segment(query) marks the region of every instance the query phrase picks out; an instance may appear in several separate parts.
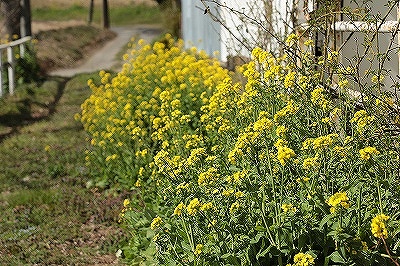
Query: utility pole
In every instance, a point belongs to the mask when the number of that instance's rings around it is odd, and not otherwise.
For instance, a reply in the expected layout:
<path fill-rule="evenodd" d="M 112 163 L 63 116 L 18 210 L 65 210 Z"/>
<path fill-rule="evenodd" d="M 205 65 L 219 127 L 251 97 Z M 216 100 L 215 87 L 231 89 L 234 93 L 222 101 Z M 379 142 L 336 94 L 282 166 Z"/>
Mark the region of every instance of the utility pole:
<path fill-rule="evenodd" d="M 110 20 L 109 13 L 108 0 L 103 0 L 103 28 L 105 29 L 109 29 L 110 27 Z"/>
<path fill-rule="evenodd" d="M 21 20 L 21 37 L 30 36 L 32 35 L 31 18 L 31 11 L 30 0 L 21 0 L 21 9 L 22 13 Z"/>
<path fill-rule="evenodd" d="M 89 14 L 88 19 L 88 25 L 92 25 L 91 24 L 93 20 L 94 6 L 94 0 L 90 0 Z"/>

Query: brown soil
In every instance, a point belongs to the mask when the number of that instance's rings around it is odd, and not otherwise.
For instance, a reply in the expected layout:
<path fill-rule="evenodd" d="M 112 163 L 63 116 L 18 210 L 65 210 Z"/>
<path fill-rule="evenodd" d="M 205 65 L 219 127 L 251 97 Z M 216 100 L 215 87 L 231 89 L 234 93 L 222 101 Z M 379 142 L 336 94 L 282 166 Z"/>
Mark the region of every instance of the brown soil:
<path fill-rule="evenodd" d="M 39 63 L 41 69 L 44 73 L 61 68 L 71 68 L 79 65 L 86 59 L 92 55 L 96 50 L 115 37 L 115 33 L 109 30 L 103 30 L 99 28 L 78 24 L 80 22 L 73 21 L 71 22 L 55 23 L 45 26 L 48 30 L 39 32 L 36 34 L 37 44 L 36 44 Z"/>

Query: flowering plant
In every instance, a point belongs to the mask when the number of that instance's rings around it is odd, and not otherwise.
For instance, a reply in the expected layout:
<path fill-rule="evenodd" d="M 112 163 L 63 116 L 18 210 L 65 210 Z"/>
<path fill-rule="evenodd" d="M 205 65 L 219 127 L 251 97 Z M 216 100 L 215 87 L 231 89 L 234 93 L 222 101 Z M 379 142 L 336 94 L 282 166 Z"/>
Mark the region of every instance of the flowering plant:
<path fill-rule="evenodd" d="M 107 73 L 103 73 L 103 86 L 92 86 L 93 95 L 84 103 L 81 120 L 93 138 L 91 156 L 98 158 L 103 177 L 114 186 L 125 184 L 139 188 L 147 200 L 140 212 L 133 201 L 124 207 L 123 219 L 130 228 L 138 228 L 137 217 L 145 213 L 145 222 L 140 226 L 147 226 L 152 232 L 142 238 L 151 237 L 155 246 L 155 256 L 161 265 L 291 265 L 339 264 L 384 265 L 395 261 L 400 252 L 399 208 L 400 188 L 399 136 L 385 129 L 385 121 L 390 118 L 380 103 L 366 98 L 360 107 L 343 88 L 335 99 L 329 91 L 334 84 L 329 80 L 322 82 L 321 73 L 315 70 L 322 63 L 311 55 L 309 48 L 301 48 L 295 36 L 290 36 L 291 46 L 287 53 L 297 55 L 278 58 L 259 48 L 253 49 L 251 62 L 239 68 L 246 82 L 236 82 L 215 61 L 208 59 L 202 52 L 181 50 L 168 41 L 167 45 L 159 43 L 133 51 L 133 59 L 111 82 Z M 344 73 L 338 65 L 337 73 Z M 343 85 L 346 76 L 340 76 Z M 386 101 L 383 106 L 394 105 Z"/>

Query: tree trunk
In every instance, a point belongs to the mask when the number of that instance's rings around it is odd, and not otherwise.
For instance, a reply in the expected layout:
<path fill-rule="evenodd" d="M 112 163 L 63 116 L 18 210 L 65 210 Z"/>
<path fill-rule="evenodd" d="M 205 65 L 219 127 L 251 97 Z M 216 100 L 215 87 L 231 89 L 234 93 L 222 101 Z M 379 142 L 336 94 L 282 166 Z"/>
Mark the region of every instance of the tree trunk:
<path fill-rule="evenodd" d="M 13 39 L 18 36 L 18 37 L 21 36 L 20 25 L 21 16 L 22 12 L 20 4 L 20 0 L 2 0 L 0 1 L 1 5 L 1 12 L 2 12 L 5 19 L 5 24 L 7 32 L 8 36 L 9 34 L 9 39 Z"/>

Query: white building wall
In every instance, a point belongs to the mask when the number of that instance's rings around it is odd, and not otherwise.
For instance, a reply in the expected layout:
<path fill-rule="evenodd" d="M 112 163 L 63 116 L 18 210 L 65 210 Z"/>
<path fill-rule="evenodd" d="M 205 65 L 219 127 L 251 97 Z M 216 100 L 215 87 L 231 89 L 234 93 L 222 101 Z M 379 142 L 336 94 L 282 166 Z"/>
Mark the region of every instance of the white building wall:
<path fill-rule="evenodd" d="M 210 54 L 215 51 L 219 51 L 221 60 L 226 61 L 227 57 L 239 55 L 241 56 L 250 57 L 251 51 L 255 46 L 259 46 L 270 51 L 274 51 L 280 45 L 276 38 L 282 41 L 286 37 L 287 33 L 293 31 L 288 11 L 291 10 L 291 3 L 295 0 L 216 0 L 217 4 L 213 4 L 212 1 L 205 1 L 210 11 L 204 14 L 205 7 L 202 1 L 198 0 L 182 0 L 182 28 L 183 38 L 187 46 L 194 45 Z M 270 4 L 270 8 L 264 5 L 266 2 Z M 299 23 L 304 22 L 300 15 Z M 266 34 L 269 30 L 271 34 Z M 301 6 L 298 10 L 302 10 Z"/>
<path fill-rule="evenodd" d="M 187 48 L 195 46 L 199 49 L 204 50 L 211 56 L 216 51 L 221 51 L 221 28 L 220 24 L 212 20 L 211 17 L 204 13 L 204 7 L 200 0 L 182 0 L 182 33 L 185 44 Z M 210 8 L 215 9 L 212 5 Z"/>

